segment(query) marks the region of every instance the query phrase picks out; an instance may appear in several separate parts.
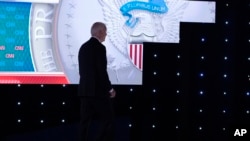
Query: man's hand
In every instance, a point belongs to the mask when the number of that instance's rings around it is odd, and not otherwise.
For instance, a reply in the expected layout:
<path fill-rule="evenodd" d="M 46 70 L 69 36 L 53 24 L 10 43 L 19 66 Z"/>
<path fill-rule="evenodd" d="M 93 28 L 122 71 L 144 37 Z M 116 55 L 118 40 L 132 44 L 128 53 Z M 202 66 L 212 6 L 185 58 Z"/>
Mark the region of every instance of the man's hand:
<path fill-rule="evenodd" d="M 113 88 L 109 91 L 110 95 L 110 98 L 114 98 L 116 96 L 116 92 Z"/>

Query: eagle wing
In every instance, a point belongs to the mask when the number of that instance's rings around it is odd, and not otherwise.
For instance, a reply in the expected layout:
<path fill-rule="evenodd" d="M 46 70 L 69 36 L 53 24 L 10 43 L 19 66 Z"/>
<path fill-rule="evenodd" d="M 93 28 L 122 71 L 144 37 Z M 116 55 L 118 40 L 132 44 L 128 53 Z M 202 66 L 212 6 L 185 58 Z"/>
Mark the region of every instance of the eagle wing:
<path fill-rule="evenodd" d="M 167 3 L 167 4 L 169 11 L 165 14 L 162 17 L 161 26 L 156 26 L 158 31 L 163 31 L 161 32 L 157 32 L 159 33 L 157 39 L 158 37 L 157 41 L 164 42 L 175 42 L 173 43 L 179 42 L 179 36 L 180 20 L 182 17 L 185 9 L 188 5 L 188 2 L 186 2 L 182 0 L 172 0 Z"/>
<path fill-rule="evenodd" d="M 126 0 L 99 0 L 99 2 L 102 6 L 102 8 L 104 16 L 104 20 L 106 24 L 107 28 L 108 36 L 111 42 L 122 54 L 127 56 L 127 46 L 126 48 L 127 40 L 127 36 L 126 32 L 122 28 L 126 20 L 125 18 L 120 11 L 119 7 L 120 8 L 125 2 L 126 4 Z"/>

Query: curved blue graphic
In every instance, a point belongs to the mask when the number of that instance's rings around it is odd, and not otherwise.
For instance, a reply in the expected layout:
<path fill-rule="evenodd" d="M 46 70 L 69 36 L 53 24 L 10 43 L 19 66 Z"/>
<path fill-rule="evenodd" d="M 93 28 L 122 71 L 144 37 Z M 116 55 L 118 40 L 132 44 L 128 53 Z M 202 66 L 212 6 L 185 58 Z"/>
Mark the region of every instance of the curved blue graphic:
<path fill-rule="evenodd" d="M 133 1 L 127 3 L 123 5 L 120 9 L 121 13 L 122 11 L 123 16 L 127 16 L 128 18 L 128 19 L 125 23 L 128 27 L 132 28 L 136 25 L 139 20 L 139 18 L 134 18 L 129 12 L 136 9 L 140 10 L 144 10 L 155 13 L 159 13 L 162 14 L 167 12 L 168 10 L 168 8 L 166 4 L 163 0 L 149 0 L 149 2 Z"/>

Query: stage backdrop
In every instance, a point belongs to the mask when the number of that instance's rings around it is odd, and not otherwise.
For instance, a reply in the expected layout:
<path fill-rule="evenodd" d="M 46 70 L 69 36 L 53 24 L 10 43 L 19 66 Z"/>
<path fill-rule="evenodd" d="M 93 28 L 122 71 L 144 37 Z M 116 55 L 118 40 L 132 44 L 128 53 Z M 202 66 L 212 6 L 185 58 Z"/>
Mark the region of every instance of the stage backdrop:
<path fill-rule="evenodd" d="M 143 43 L 149 42 L 164 43 L 180 43 L 179 35 L 180 35 L 180 22 L 199 23 L 207 23 L 205 24 L 215 23 L 215 2 L 209 1 L 168 0 L 94 0 L 96 1 L 83 0 L 0 0 L 0 33 L 1 37 L 0 42 L 0 83 L 29 84 L 77 84 L 79 80 L 78 67 L 78 52 L 80 45 L 90 38 L 90 28 L 93 22 L 99 21 L 103 22 L 107 25 L 108 29 L 107 37 L 104 43 L 107 47 L 108 67 L 108 72 L 113 84 L 131 85 L 142 85 L 143 63 L 148 63 L 143 61 Z"/>

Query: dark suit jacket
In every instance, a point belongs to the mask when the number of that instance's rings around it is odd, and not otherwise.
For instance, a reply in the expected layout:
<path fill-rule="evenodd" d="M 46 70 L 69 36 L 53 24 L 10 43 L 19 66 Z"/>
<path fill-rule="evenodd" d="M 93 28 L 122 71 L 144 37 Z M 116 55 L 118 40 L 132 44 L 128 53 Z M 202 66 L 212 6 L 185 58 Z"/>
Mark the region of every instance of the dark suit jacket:
<path fill-rule="evenodd" d="M 78 57 L 79 69 L 79 73 L 80 77 L 78 89 L 78 96 L 91 97 L 95 96 L 96 97 L 106 97 L 110 96 L 108 92 L 112 89 L 111 83 L 108 76 L 107 69 L 107 65 L 106 50 L 105 46 L 101 43 L 96 39 L 96 38 L 92 37 L 80 47 Z"/>

